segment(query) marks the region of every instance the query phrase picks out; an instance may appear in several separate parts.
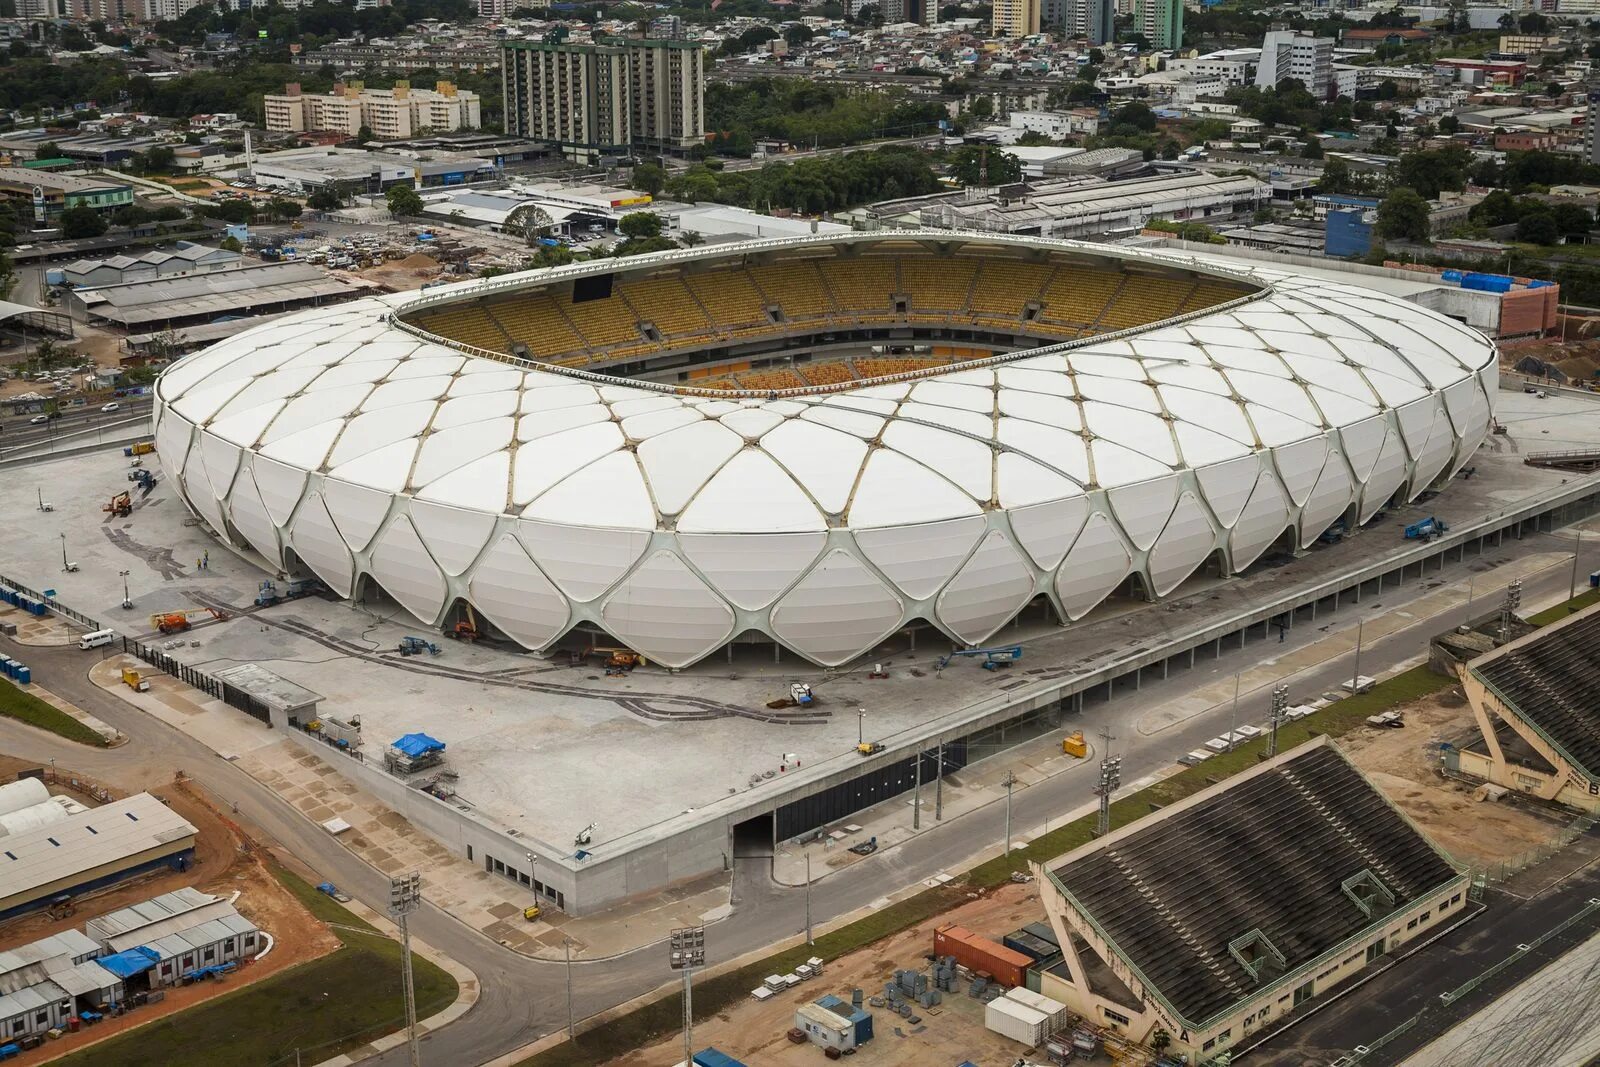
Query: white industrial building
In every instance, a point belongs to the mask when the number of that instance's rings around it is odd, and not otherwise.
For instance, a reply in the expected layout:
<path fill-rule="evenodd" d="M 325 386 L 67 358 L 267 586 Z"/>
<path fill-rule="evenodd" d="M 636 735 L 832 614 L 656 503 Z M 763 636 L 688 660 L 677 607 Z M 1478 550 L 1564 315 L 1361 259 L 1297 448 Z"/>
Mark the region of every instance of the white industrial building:
<path fill-rule="evenodd" d="M 123 982 L 93 960 L 101 954 L 101 947 L 81 932 L 71 929 L 0 953 L 0 1043 L 65 1027 L 68 1017 L 76 1013 L 80 1004 L 98 1005 L 120 997 Z"/>
<path fill-rule="evenodd" d="M 309 312 L 236 337 L 168 369 L 157 383 L 156 436 L 165 473 L 214 533 L 282 568 L 291 557 L 344 597 L 378 588 L 425 623 L 445 625 L 460 600 L 524 647 L 549 648 L 573 630 L 602 631 L 665 667 L 688 667 L 742 635 L 758 635 L 818 665 L 848 664 L 903 627 L 932 625 L 960 646 L 980 645 L 1038 597 L 1066 624 L 1082 618 L 1121 587 L 1162 598 L 1210 562 L 1226 573 L 1244 570 L 1276 543 L 1308 546 L 1334 523 L 1364 523 L 1396 497 L 1410 500 L 1451 476 L 1486 437 L 1497 380 L 1495 345 L 1471 328 L 1378 291 L 1256 264 L 1225 267 L 1103 246 L 932 231 L 799 238 L 593 263 Z M 990 338 L 990 358 L 819 386 L 715 390 L 600 374 L 604 366 L 691 365 L 737 335 L 747 351 L 776 339 L 878 329 L 930 334 L 952 322 Z"/>
<path fill-rule="evenodd" d="M 149 982 L 152 987 L 175 985 L 189 971 L 255 955 L 264 944 L 258 927 L 238 913 L 230 901 L 187 887 L 99 917 L 85 924 L 85 932 L 108 956 L 143 948 L 153 961 Z"/>
<path fill-rule="evenodd" d="M 103 259 L 78 260 L 48 272 L 47 280 L 53 285 L 66 285 L 74 288 L 152 280 L 225 269 L 240 264 L 241 253 L 180 240 L 171 250 L 157 249 L 134 256 L 119 255 Z"/>

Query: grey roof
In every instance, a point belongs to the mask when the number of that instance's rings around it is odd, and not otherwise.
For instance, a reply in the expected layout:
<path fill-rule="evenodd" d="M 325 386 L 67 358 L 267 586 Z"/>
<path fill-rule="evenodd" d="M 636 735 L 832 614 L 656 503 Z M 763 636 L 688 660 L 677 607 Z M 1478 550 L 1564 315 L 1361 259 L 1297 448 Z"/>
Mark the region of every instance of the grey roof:
<path fill-rule="evenodd" d="M 243 691 L 272 708 L 286 713 L 315 705 L 323 699 L 321 695 L 280 676 L 258 664 L 245 663 L 216 672 L 218 677 L 230 685 Z"/>
<path fill-rule="evenodd" d="M 67 193 L 87 193 L 126 188 L 126 183 L 93 180 L 77 176 L 16 167 L 0 167 L 0 182 L 4 183 L 34 185 Z"/>
<path fill-rule="evenodd" d="M 0 910 L 32 899 L 52 883 L 69 879 L 95 868 L 116 864 L 143 852 L 168 845 L 173 853 L 190 846 L 197 831 L 193 825 L 146 792 L 71 816 L 69 820 L 33 831 L 10 835 L 0 845 Z"/>
<path fill-rule="evenodd" d="M 258 930 L 255 925 L 228 906 L 228 913 L 201 924 L 145 943 L 145 947 L 155 950 L 162 961 L 173 958 L 216 944 L 233 936 L 247 934 Z"/>
<path fill-rule="evenodd" d="M 76 929 L 69 929 L 57 934 L 0 953 L 0 992 L 9 992 L 34 984 L 60 966 L 70 966 L 77 961 L 98 954 L 101 946 Z"/>
<path fill-rule="evenodd" d="M 34 1011 L 70 998 L 69 993 L 49 980 L 0 997 L 0 1020 L 7 1020 L 26 1015 Z"/>
<path fill-rule="evenodd" d="M 123 984 L 120 978 L 95 961 L 87 961 L 68 968 L 50 973 L 49 981 L 73 996 L 84 996 L 119 987 Z"/>
<path fill-rule="evenodd" d="M 239 267 L 212 272 L 86 288 L 74 294 L 93 314 L 126 324 L 157 322 L 207 314 L 242 313 L 253 307 L 330 296 L 352 295 L 371 286 L 332 277 L 311 264 L 277 263 Z"/>
<path fill-rule="evenodd" d="M 85 924 L 84 931 L 88 938 L 97 943 L 116 936 L 143 930 L 154 924 L 173 917 L 187 914 L 219 900 L 217 896 L 200 892 L 192 887 L 184 887 L 172 892 L 91 919 Z"/>

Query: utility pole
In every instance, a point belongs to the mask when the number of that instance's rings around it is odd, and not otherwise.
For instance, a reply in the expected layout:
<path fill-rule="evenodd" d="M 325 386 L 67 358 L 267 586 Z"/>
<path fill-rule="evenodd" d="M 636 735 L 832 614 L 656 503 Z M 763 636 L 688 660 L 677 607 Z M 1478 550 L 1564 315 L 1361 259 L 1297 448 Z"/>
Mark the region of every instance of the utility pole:
<path fill-rule="evenodd" d="M 420 1067 L 414 984 L 408 922 L 408 915 L 417 909 L 421 902 L 420 873 L 390 879 L 389 910 L 395 917 L 400 931 L 402 951 L 402 972 L 409 1058 L 410 1067 Z"/>
<path fill-rule="evenodd" d="M 942 821 L 942 790 L 943 768 L 943 745 L 941 740 L 937 748 L 936 757 L 935 808 L 935 822 Z"/>
<path fill-rule="evenodd" d="M 1581 528 L 1576 530 L 1577 538 L 1573 554 L 1571 578 L 1569 589 L 1569 600 L 1576 597 L 1582 532 Z"/>
<path fill-rule="evenodd" d="M 1096 829 L 1096 837 L 1102 837 L 1109 833 L 1111 797 L 1121 784 L 1121 774 L 1122 756 L 1110 754 L 1110 744 L 1116 737 L 1106 731 L 1102 736 L 1106 753 L 1100 761 L 1098 780 L 1095 791 L 1099 799 Z"/>
<path fill-rule="evenodd" d="M 913 827 L 914 832 L 920 830 L 920 804 L 921 770 L 923 754 L 919 745 L 913 757 L 914 763 Z"/>
<path fill-rule="evenodd" d="M 1014 774 L 1008 771 L 1002 784 L 1006 787 L 1005 843 L 1005 854 L 1008 858 L 1011 851 L 1012 823 L 1012 802 L 1013 788 L 1016 782 Z"/>
<path fill-rule="evenodd" d="M 1354 655 L 1354 665 L 1351 686 L 1351 694 L 1355 695 L 1360 693 L 1359 679 L 1360 675 L 1360 660 L 1362 648 L 1364 620 L 1358 620 L 1358 632 Z"/>
<path fill-rule="evenodd" d="M 1270 715 L 1271 729 L 1268 753 L 1269 757 L 1276 755 L 1278 750 L 1278 731 L 1280 726 L 1285 720 L 1288 704 L 1288 685 L 1280 685 L 1274 689 Z"/>
<path fill-rule="evenodd" d="M 573 989 L 571 951 L 571 936 L 564 936 L 563 941 L 565 961 L 568 1023 L 569 1041 L 575 1040 L 575 1022 L 573 1002 Z"/>
<path fill-rule="evenodd" d="M 864 708 L 858 708 L 858 750 L 864 743 Z"/>
<path fill-rule="evenodd" d="M 808 945 L 814 945 L 811 905 L 811 857 L 808 849 L 806 854 L 805 909 L 805 924 L 806 940 Z"/>
<path fill-rule="evenodd" d="M 692 971 L 694 967 L 703 966 L 706 960 L 705 945 L 705 930 L 703 926 L 674 929 L 671 933 L 669 943 L 670 949 L 669 966 L 674 970 L 680 971 L 683 977 L 682 1022 L 685 1057 L 686 1062 L 693 1062 L 692 1019 Z"/>
<path fill-rule="evenodd" d="M 1236 672 L 1235 681 L 1235 687 L 1230 714 L 1230 726 L 1227 739 L 1228 749 L 1230 753 L 1234 745 L 1234 737 L 1240 693 L 1241 678 L 1242 672 Z M 1111 735 L 1105 735 L 1108 743 Z"/>
<path fill-rule="evenodd" d="M 128 579 L 130 575 L 130 571 L 126 570 L 121 570 L 118 575 L 123 579 L 124 595 L 121 606 L 124 609 L 131 609 L 133 606 L 129 592 Z"/>

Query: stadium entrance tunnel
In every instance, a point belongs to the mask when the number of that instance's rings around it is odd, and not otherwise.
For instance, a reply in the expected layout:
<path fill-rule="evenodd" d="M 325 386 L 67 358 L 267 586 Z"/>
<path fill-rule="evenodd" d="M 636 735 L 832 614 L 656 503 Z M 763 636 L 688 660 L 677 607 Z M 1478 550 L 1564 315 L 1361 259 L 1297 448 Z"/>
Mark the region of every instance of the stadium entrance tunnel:
<path fill-rule="evenodd" d="M 774 813 L 768 812 L 736 824 L 733 829 L 733 853 L 736 858 L 768 858 L 773 855 L 775 848 L 774 828 L 775 824 Z"/>

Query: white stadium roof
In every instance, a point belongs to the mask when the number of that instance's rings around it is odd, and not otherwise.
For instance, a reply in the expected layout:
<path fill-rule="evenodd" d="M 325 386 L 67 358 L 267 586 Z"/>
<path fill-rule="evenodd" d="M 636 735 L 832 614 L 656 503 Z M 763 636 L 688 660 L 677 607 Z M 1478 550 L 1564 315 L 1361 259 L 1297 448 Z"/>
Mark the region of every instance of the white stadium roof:
<path fill-rule="evenodd" d="M 370 300 L 283 318 L 179 362 L 158 381 L 157 438 L 160 460 L 197 515 L 281 568 L 291 553 L 345 597 L 367 575 L 421 620 L 440 623 L 459 597 L 524 646 L 547 647 L 579 623 L 595 624 L 663 665 L 688 666 L 746 630 L 758 630 L 818 664 L 847 663 L 911 620 L 929 620 L 960 644 L 979 645 L 1037 595 L 1048 596 L 1062 618 L 1079 620 L 1134 573 L 1154 595 L 1167 595 L 1218 551 L 1235 572 L 1255 561 L 1289 527 L 1304 546 L 1349 512 L 1365 522 L 1399 490 L 1412 497 L 1461 466 L 1487 433 L 1498 371 L 1492 341 L 1434 312 L 1360 286 L 1263 268 L 1200 270 L 1262 286 L 1259 295 L 1132 331 L 1021 352 L 921 376 L 796 395 L 720 397 L 538 365 L 449 346 L 391 318 L 392 312 L 624 268 L 612 261 Z M 895 233 L 894 240 L 966 241 L 965 255 L 1002 245 L 1100 257 L 1107 267 L 1182 265 L 1159 254 L 1023 238 Z M 886 239 L 869 234 L 761 242 L 627 261 L 631 269 Z"/>

